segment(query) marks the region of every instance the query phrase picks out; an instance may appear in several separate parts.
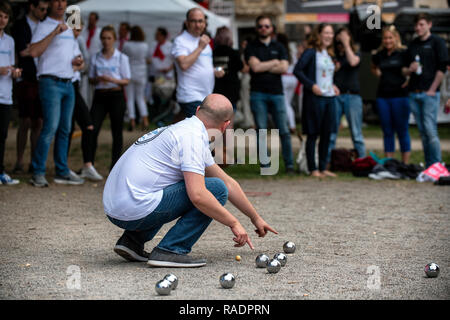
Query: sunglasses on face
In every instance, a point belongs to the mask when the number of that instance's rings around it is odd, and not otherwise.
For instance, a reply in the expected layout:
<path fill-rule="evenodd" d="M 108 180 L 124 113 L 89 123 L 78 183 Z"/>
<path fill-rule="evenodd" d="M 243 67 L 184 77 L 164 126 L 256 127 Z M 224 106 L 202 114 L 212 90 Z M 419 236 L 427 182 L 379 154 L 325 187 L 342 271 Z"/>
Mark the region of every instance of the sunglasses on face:
<path fill-rule="evenodd" d="M 191 19 L 193 20 L 188 20 L 189 23 L 196 23 L 201 24 L 205 23 L 205 20 L 195 20 Z"/>
<path fill-rule="evenodd" d="M 268 29 L 272 26 L 268 25 L 258 25 L 258 29 L 262 29 L 263 28 Z"/>

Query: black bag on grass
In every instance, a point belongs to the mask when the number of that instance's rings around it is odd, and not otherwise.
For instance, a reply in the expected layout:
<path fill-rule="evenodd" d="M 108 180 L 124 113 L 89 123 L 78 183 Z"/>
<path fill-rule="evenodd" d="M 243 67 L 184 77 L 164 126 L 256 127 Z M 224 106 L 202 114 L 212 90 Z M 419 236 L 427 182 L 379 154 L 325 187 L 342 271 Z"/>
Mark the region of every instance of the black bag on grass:
<path fill-rule="evenodd" d="M 330 168 L 332 172 L 333 171 L 350 172 L 352 168 L 352 163 L 357 157 L 357 153 L 356 149 L 351 149 L 339 148 L 337 149 L 333 149 L 331 152 Z"/>

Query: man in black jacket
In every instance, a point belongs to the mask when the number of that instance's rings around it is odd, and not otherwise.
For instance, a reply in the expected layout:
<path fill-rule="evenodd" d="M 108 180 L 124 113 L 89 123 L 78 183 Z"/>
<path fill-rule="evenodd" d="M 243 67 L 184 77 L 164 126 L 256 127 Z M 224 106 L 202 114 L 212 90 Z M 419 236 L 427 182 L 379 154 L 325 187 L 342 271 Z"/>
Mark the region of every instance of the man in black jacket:
<path fill-rule="evenodd" d="M 41 130 L 43 121 L 42 116 L 42 111 L 38 94 L 38 84 L 36 76 L 36 66 L 34 60 L 30 55 L 29 48 L 33 33 L 39 22 L 45 18 L 48 6 L 48 1 L 44 0 L 28 0 L 29 8 L 27 15 L 15 23 L 12 32 L 15 43 L 16 54 L 18 58 L 18 67 L 23 70 L 21 78 L 17 85 L 19 104 L 19 127 L 17 133 L 17 159 L 13 173 L 19 173 L 23 172 L 23 157 L 28 138 L 28 132 L 30 128 L 31 155 L 33 153 Z"/>

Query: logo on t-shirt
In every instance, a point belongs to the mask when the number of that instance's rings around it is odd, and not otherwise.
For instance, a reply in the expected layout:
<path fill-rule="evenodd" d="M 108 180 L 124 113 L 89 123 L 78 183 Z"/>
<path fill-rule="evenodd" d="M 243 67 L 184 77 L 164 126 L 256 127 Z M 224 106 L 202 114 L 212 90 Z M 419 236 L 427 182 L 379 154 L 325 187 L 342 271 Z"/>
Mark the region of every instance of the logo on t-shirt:
<path fill-rule="evenodd" d="M 169 127 L 167 125 L 166 127 L 162 127 L 154 130 L 146 134 L 138 139 L 135 143 L 135 145 L 142 145 L 146 144 L 150 142 L 156 138 L 164 131 Z"/>

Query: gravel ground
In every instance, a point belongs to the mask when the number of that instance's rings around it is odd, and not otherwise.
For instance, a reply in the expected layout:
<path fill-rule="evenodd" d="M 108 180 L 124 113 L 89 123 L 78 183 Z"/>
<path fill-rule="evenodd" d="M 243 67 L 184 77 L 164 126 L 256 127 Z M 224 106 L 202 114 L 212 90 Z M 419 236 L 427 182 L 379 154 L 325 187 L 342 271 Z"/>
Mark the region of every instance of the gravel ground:
<path fill-rule="evenodd" d="M 450 207 L 449 188 L 411 181 L 376 181 L 342 178 L 319 181 L 311 178 L 298 177 L 284 180 L 240 180 L 245 192 L 271 192 L 270 196 L 254 194 L 250 199 L 259 212 L 280 234 L 258 239 L 255 235 L 252 239 L 256 249 L 234 248 L 231 230 L 214 221 L 193 249 L 192 255 L 207 257 L 208 265 L 198 269 L 149 268 L 145 263 L 128 263 L 111 250 L 122 231 L 110 223 L 103 214 L 101 200 L 103 185 L 89 182 L 82 186 L 61 186 L 51 183 L 49 188 L 41 189 L 22 183 L 16 186 L 0 188 L 0 299 L 156 299 L 173 300 L 182 299 L 267 300 L 294 299 L 450 299 Z M 261 252 L 271 256 L 282 250 L 282 244 L 288 240 L 296 242 L 297 250 L 278 274 L 268 274 L 266 270 L 255 268 L 254 259 Z M 178 289 L 166 297 L 155 295 L 154 284 L 170 271 L 179 277 Z M 232 272 L 236 277 L 236 286 L 230 290 L 221 289 L 218 280 L 223 272 Z M 424 277 L 424 266 L 430 262 L 437 262 L 441 268 L 440 277 L 432 279 Z M 230 204 L 226 204 L 228 208 L 239 217 L 249 232 L 254 233 L 251 223 Z M 171 225 L 167 225 L 145 248 L 151 251 Z M 243 258 L 239 263 L 235 259 L 236 254 Z"/>

